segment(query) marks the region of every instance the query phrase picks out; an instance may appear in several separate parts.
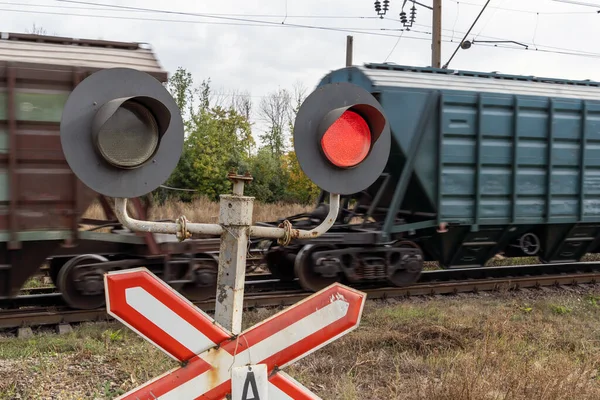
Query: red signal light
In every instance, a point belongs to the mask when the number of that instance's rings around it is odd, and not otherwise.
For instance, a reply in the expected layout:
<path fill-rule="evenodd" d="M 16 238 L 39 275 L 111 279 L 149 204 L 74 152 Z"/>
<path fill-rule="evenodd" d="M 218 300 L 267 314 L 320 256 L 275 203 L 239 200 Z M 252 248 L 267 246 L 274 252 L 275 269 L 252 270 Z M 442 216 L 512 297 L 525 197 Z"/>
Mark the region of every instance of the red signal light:
<path fill-rule="evenodd" d="M 353 111 L 347 110 L 328 128 L 321 139 L 321 145 L 324 153 L 328 160 L 337 167 L 346 168 L 355 166 L 364 160 L 368 154 L 371 146 L 371 131 L 366 121 L 357 113 Z"/>
<path fill-rule="evenodd" d="M 384 111 L 380 103 L 368 90 L 352 83 L 341 82 L 320 85 L 302 104 L 296 116 L 293 135 L 297 160 L 303 172 L 324 191 L 341 195 L 358 193 L 373 184 L 381 174 L 388 162 L 391 146 L 391 134 Z"/>

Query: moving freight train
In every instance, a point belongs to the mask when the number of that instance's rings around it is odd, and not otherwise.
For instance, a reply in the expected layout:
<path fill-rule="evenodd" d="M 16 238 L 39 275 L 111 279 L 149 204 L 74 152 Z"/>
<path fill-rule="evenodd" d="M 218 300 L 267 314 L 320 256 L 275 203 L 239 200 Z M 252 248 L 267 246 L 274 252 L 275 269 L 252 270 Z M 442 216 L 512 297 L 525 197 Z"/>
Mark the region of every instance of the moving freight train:
<path fill-rule="evenodd" d="M 339 217 L 336 226 L 322 237 L 309 242 L 295 243 L 285 248 L 273 246 L 266 257 L 271 270 L 283 279 L 297 278 L 306 289 L 317 290 L 340 279 L 352 282 L 380 280 L 396 285 L 410 284 L 418 279 L 425 260 L 437 261 L 442 268 L 479 268 L 499 252 L 507 256 L 537 256 L 544 263 L 577 262 L 587 253 L 597 252 L 600 239 L 600 83 L 380 64 L 335 70 L 324 77 L 319 86 L 340 82 L 349 82 L 368 90 L 385 110 L 392 133 L 392 148 L 384 173 L 368 189 L 345 198 L 346 208 Z M 322 203 L 312 214 L 293 217 L 293 224 L 308 226 L 318 223 L 328 207 Z"/>
<path fill-rule="evenodd" d="M 180 242 L 172 235 L 134 233 L 122 228 L 115 215 L 112 201 L 89 189 L 73 173 L 66 162 L 60 140 L 60 125 L 63 108 L 73 88 L 95 71 L 118 67 L 132 68 L 147 73 L 161 82 L 167 82 L 167 75 L 150 49 L 140 44 L 9 33 L 0 35 L 0 201 L 3 209 L 0 215 L 0 298 L 13 296 L 47 259 L 50 269 L 50 275 L 68 303 L 74 308 L 94 308 L 104 305 L 103 275 L 105 271 L 144 265 L 192 299 L 214 295 L 219 238 Z M 149 213 L 149 203 L 142 198 L 132 199 L 130 214 L 144 220 Z M 106 218 L 97 220 L 82 217 L 94 200 L 100 203 Z"/>
<path fill-rule="evenodd" d="M 404 285 L 417 281 L 426 260 L 437 261 L 443 267 L 482 267 L 494 254 L 538 256 L 544 262 L 577 261 L 588 252 L 596 252 L 600 235 L 600 83 L 373 64 L 330 72 L 319 85 L 346 81 L 370 91 L 384 109 L 392 134 L 392 148 L 383 174 L 367 190 L 345 197 L 335 227 L 315 240 L 293 241 L 283 248 L 270 240 L 266 261 L 273 274 L 284 280 L 297 278 L 307 290 L 317 290 L 336 280 Z M 0 40 L 0 150 L 3 154 L 0 187 L 4 211 L 0 218 L 0 297 L 13 296 L 45 260 L 49 260 L 51 276 L 69 304 L 77 308 L 100 307 L 104 301 L 102 275 L 110 270 L 144 265 L 192 299 L 214 295 L 218 239 L 197 238 L 180 242 L 173 236 L 133 233 L 123 228 L 116 219 L 110 201 L 84 186 L 71 171 L 61 150 L 59 131 L 62 110 L 71 90 L 89 74 L 105 68 L 126 67 L 146 72 L 165 83 L 167 75 L 150 50 L 138 44 L 10 34 Z M 327 205 L 320 201 L 313 213 L 287 218 L 298 228 L 317 226 L 327 214 Z M 107 218 L 100 220 L 83 219 L 82 215 L 95 198 L 103 205 Z M 149 209 L 143 200 L 134 198 L 132 216 L 145 220 Z"/>

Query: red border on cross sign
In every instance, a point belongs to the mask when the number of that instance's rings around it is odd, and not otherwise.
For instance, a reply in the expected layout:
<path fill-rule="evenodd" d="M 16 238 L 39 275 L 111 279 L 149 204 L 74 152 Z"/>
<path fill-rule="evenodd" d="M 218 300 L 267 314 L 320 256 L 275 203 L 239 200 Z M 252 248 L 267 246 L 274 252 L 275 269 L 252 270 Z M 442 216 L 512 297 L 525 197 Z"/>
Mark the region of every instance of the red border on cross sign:
<path fill-rule="evenodd" d="M 269 376 L 269 399 L 277 400 L 296 399 L 320 399 L 316 395 L 279 370 L 355 329 L 359 324 L 366 297 L 364 293 L 336 283 L 312 295 L 236 336 L 219 325 L 214 320 L 145 268 L 125 270 L 105 274 L 107 309 L 110 314 L 173 358 L 185 364 L 123 395 L 119 399 L 155 400 L 184 399 L 208 399 L 221 400 L 231 392 L 231 368 L 254 364 L 266 364 Z"/>

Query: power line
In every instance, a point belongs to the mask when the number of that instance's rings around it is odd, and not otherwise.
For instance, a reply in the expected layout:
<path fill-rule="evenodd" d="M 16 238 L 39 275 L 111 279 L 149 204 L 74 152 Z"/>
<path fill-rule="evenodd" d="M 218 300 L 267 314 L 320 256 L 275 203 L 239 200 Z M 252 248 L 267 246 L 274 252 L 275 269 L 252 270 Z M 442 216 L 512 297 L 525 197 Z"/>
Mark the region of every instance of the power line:
<path fill-rule="evenodd" d="M 454 36 L 456 24 L 458 20 L 458 18 L 460 14 L 460 4 L 461 3 L 457 2 L 457 12 L 455 18 L 455 19 L 452 30 L 452 41 L 454 38 Z M 443 27 L 442 30 L 444 30 Z"/>
<path fill-rule="evenodd" d="M 459 44 L 450 58 L 447 63 L 443 66 L 442 67 L 443 69 L 447 68 L 449 64 L 452 60 L 459 49 L 461 45 L 464 41 L 479 19 L 488 5 L 490 1 L 491 0 L 487 0 L 487 1 L 474 21 L 469 29 L 466 33 L 462 40 Z"/>
<path fill-rule="evenodd" d="M 588 52 L 570 49 L 537 44 L 537 48 L 531 48 L 530 46 L 524 47 L 517 47 L 509 46 L 498 43 L 499 44 L 487 43 L 482 43 L 482 41 L 473 41 L 471 44 L 486 47 L 493 47 L 511 50 L 533 51 L 533 52 L 557 54 L 563 55 L 578 56 L 586 58 L 600 58 L 600 53 Z M 446 43 L 454 43 L 450 40 L 442 40 Z M 442 37 L 451 37 L 451 35 L 443 34 Z M 481 35 L 480 37 L 487 38 L 491 38 L 488 36 Z M 507 41 L 506 39 L 495 38 L 497 39 Z M 545 49 L 541 47 L 546 47 Z"/>
<path fill-rule="evenodd" d="M 536 14 L 536 22 L 532 39 L 532 42 L 535 48 L 537 49 L 537 47 L 535 43 L 535 39 L 537 34 L 537 30 L 539 23 L 539 14 L 540 13 Z"/>
<path fill-rule="evenodd" d="M 20 10 L 0 8 L 0 11 L 48 15 L 54 15 L 74 17 L 84 17 L 143 21 L 160 22 L 184 23 L 214 25 L 243 26 L 286 28 L 297 28 L 321 30 L 339 32 L 379 36 L 398 38 L 398 35 L 382 33 L 380 28 L 351 28 L 335 27 L 274 23 L 256 20 L 255 23 L 216 22 L 192 20 L 181 20 L 154 18 L 136 17 L 118 16 L 94 14 L 77 14 L 65 12 L 38 11 L 30 10 Z M 408 39 L 419 40 L 429 40 L 428 38 L 409 36 L 404 37 Z M 370 31 L 372 29 L 375 31 Z"/>
<path fill-rule="evenodd" d="M 535 11 L 529 10 L 519 9 L 504 7 L 490 6 L 489 9 L 495 9 L 514 12 L 534 14 L 547 15 L 557 15 L 555 16 L 570 14 L 574 15 L 579 14 L 597 14 L 597 12 L 589 12 L 591 11 L 585 12 L 576 12 L 578 11 L 570 12 L 553 12 Z M 469 1 L 455 0 L 451 0 L 453 2 L 476 7 L 481 7 L 481 4 L 468 2 Z M 598 8 L 600 9 L 600 5 Z M 553 0 L 558 1 L 560 0 Z"/>
<path fill-rule="evenodd" d="M 153 12 L 183 15 L 204 16 L 209 15 L 216 16 L 216 14 L 206 14 L 177 11 L 154 9 L 138 7 L 112 5 L 108 5 L 101 3 L 79 0 L 56 0 L 62 2 L 73 3 L 89 5 L 109 7 L 123 10 Z M 284 26 L 308 28 L 315 29 L 340 30 L 341 32 L 358 33 L 361 28 L 356 29 L 352 28 L 322 27 L 313 27 L 304 25 L 288 24 L 283 24 L 275 23 L 271 21 L 266 21 L 270 24 L 276 24 L 273 26 Z M 526 11 L 524 10 L 517 10 L 493 6 L 489 8 L 516 11 Z M 554 47 L 555 49 L 572 53 L 577 52 L 571 49 L 567 49 Z M 407 39 L 427 40 L 429 39 L 406 36 Z M 461 2 L 464 4 L 478 6 L 481 4 L 466 2 Z M 376 35 L 398 37 L 395 35 L 388 35 L 377 33 L 371 33 Z M 538 14 L 555 14 L 557 13 L 541 12 L 532 12 Z M 489 4 L 489 0 L 481 11 L 479 17 L 483 11 Z M 488 37 L 492 39 L 505 40 L 508 40 L 504 38 L 498 38 Z M 583 53 L 596 55 L 596 53 L 580 51 Z M 552 46 L 543 46 L 539 45 L 540 47 L 553 48 Z M 390 30 L 392 29 L 380 28 L 380 30 Z M 415 33 L 425 33 L 421 32 L 415 31 Z M 458 3 L 458 0 L 451 0 L 454 1 Z M 364 31 L 369 28 L 363 28 Z M 469 31 L 465 34 L 468 35 Z M 391 20 L 397 20 L 389 18 Z M 473 25 L 477 22 L 477 19 Z M 431 34 L 430 32 L 425 34 Z"/>
<path fill-rule="evenodd" d="M 515 41 L 528 46 L 532 46 L 539 50 L 541 47 L 546 49 L 557 50 L 556 54 L 562 54 L 582 56 L 588 55 L 594 57 L 592 58 L 600 57 L 600 53 L 583 50 L 560 47 L 547 45 L 543 45 L 538 43 L 520 40 Z M 475 36 L 478 37 L 502 41 L 509 41 L 508 39 L 495 36 L 485 35 L 481 35 L 482 30 Z M 465 31 L 454 30 L 456 29 L 442 28 L 443 31 L 461 34 L 465 34 Z M 414 26 L 432 29 L 431 26 L 422 24 L 414 24 Z M 515 48 L 507 46 L 492 46 L 508 49 L 515 49 Z M 399 22 L 398 20 L 391 18 L 385 18 L 392 21 Z M 451 35 L 442 35 L 451 38 L 450 42 L 453 42 Z M 539 13 L 532 11 L 534 15 Z M 455 1 L 458 3 L 465 3 L 461 1 L 461 2 Z M 542 11 L 538 14 L 544 14 Z M 548 52 L 548 50 L 544 50 L 543 52 Z M 487 8 L 492 8 L 491 6 Z"/>
<path fill-rule="evenodd" d="M 312 26 L 296 24 L 286 24 L 277 22 L 260 20 L 256 20 L 245 18 L 227 16 L 223 15 L 177 11 L 139 7 L 115 5 L 77 0 L 56 0 L 60 2 L 107 7 L 118 9 L 141 11 L 160 13 L 175 15 L 181 15 L 208 18 L 229 20 L 233 21 L 258 23 L 290 26 L 299 27 L 316 28 Z"/>
<path fill-rule="evenodd" d="M 600 53 L 589 52 L 585 51 L 537 44 L 537 48 L 533 48 L 531 43 L 524 42 L 528 47 L 516 47 L 500 44 L 486 43 L 482 43 L 482 41 L 475 41 L 471 44 L 484 47 L 492 47 L 510 50 L 515 50 L 530 51 L 542 53 L 546 53 L 563 55 L 576 56 L 595 59 L 600 58 Z M 507 41 L 508 40 L 491 36 L 480 35 L 480 37 Z M 445 43 L 455 43 L 451 40 L 441 40 Z M 448 34 L 443 34 L 442 37 L 451 38 L 452 36 Z M 456 31 L 458 34 L 466 32 Z M 422 32 L 424 33 L 431 34 L 431 32 Z M 451 29 L 444 29 L 445 31 L 449 31 Z M 430 28 L 429 26 L 419 25 L 426 27 Z"/>
<path fill-rule="evenodd" d="M 218 23 L 212 22 L 184 20 L 126 17 L 121 17 L 106 15 L 102 15 L 58 13 L 28 10 L 0 9 L 2 11 L 40 14 L 78 16 L 87 17 L 123 19 L 162 22 L 191 23 L 214 25 L 253 26 L 268 26 L 261 23 L 251 24 Z M 83 2 L 77 1 L 76 3 L 92 4 L 96 7 L 89 7 L 48 5 L 25 3 L 4 2 L 0 1 L 0 4 L 11 5 L 80 10 L 110 10 L 111 12 L 152 13 L 171 13 L 171 11 L 165 10 L 140 9 L 125 8 L 97 3 Z M 334 30 L 371 31 L 393 31 L 404 32 L 404 29 L 384 28 L 363 28 L 331 27 L 315 27 L 305 26 L 308 28 L 321 28 Z M 351 16 L 303 15 L 296 16 L 288 15 L 287 18 L 349 18 L 372 19 L 379 19 L 379 17 L 369 17 Z M 241 14 L 211 13 L 210 16 L 245 16 L 268 17 L 279 18 L 285 15 L 263 14 Z M 596 55 L 597 53 L 590 52 L 543 45 L 538 46 L 552 49 Z M 500 40 L 505 40 L 507 39 L 486 35 L 477 34 L 478 37 Z M 432 32 L 425 32 L 412 29 L 412 32 L 430 35 Z M 491 6 L 489 8 L 501 9 L 515 11 L 525 11 Z M 452 31 L 460 34 L 465 32 L 452 29 L 442 29 L 446 31 Z M 431 29 L 431 26 L 420 24 L 414 24 L 414 26 L 426 27 Z M 405 37 L 408 39 L 427 40 L 425 38 Z M 393 18 L 385 17 L 386 20 L 400 22 Z M 384 36 L 399 38 L 395 35 L 381 35 Z M 478 5 L 474 3 L 462 2 L 463 4 Z M 281 27 L 280 23 L 272 26 L 276 26 Z M 534 45 L 536 44 L 524 42 L 525 43 Z M 530 13 L 537 13 L 534 10 Z M 458 4 L 458 1 L 452 0 Z"/>
<path fill-rule="evenodd" d="M 553 0 L 556 2 L 560 2 L 572 4 L 577 5 L 592 7 L 597 9 L 598 10 L 597 13 L 600 13 L 600 9 L 600 5 L 584 2 L 575 1 L 571 0 Z"/>
<path fill-rule="evenodd" d="M 273 18 L 284 18 L 321 19 L 359 19 L 363 20 L 372 19 L 379 19 L 379 17 L 373 16 L 332 15 L 292 15 L 268 14 L 246 14 L 224 13 L 211 13 L 206 15 L 216 16 L 239 17 L 250 17 Z M 157 11 L 143 10 L 120 9 L 113 6 L 104 4 L 93 7 L 68 6 L 64 5 L 51 5 L 27 3 L 9 2 L 2 1 L 0 4 L 6 5 L 53 8 L 79 10 L 91 10 L 102 11 L 127 12 L 150 13 L 163 13 L 164 10 Z"/>
<path fill-rule="evenodd" d="M 580 56 L 589 58 L 600 59 L 600 54 L 585 53 L 581 53 L 568 51 L 548 50 L 539 48 L 535 49 L 520 47 L 512 47 L 504 45 L 498 44 L 479 43 L 478 45 L 488 47 L 494 47 L 513 50 L 530 51 L 541 53 L 559 54 L 564 55 Z"/>
<path fill-rule="evenodd" d="M 528 41 L 516 40 L 517 41 L 524 44 L 528 46 L 543 47 L 549 49 L 578 53 L 591 55 L 596 56 L 600 55 L 600 53 L 593 52 L 582 50 L 566 48 L 554 46 L 538 44 L 539 43 L 533 43 Z M 477 37 L 496 40 L 500 41 L 509 39 L 503 38 L 495 36 L 485 35 L 479 34 Z M 420 24 L 415 24 L 413 25 L 425 28 L 431 28 L 431 26 Z M 463 31 L 454 30 L 455 33 L 462 34 L 466 33 Z M 449 32 L 453 30 L 452 29 L 444 28 L 441 30 Z M 442 35 L 446 37 L 451 37 L 451 35 Z M 450 42 L 454 42 L 451 39 Z"/>
<path fill-rule="evenodd" d="M 269 21 L 253 20 L 252 19 L 246 20 L 252 22 L 223 22 L 188 20 L 182 20 L 140 17 L 121 16 L 94 14 L 84 14 L 65 12 L 37 11 L 33 10 L 20 10 L 0 8 L 0 11 L 23 13 L 77 17 L 86 17 L 125 20 L 134 20 L 154 22 L 183 23 L 236 26 L 265 27 L 296 28 L 313 29 L 375 36 L 392 37 L 398 39 L 400 35 L 389 34 L 378 31 L 381 30 L 394 30 L 392 29 L 381 28 L 375 31 L 358 30 L 361 29 L 373 29 L 371 28 L 358 28 L 354 29 L 322 26 L 291 24 L 282 24 Z M 542 52 L 593 58 L 599 58 L 600 54 L 590 52 L 561 48 L 538 44 L 538 50 Z M 407 36 L 402 33 L 403 38 L 409 40 L 425 40 L 429 41 L 430 39 L 425 37 Z M 153 10 L 149 9 L 131 10 L 127 9 L 126 11 L 160 12 L 175 13 L 175 12 L 164 10 Z M 494 47 L 512 50 L 522 50 L 524 49 L 505 46 L 494 45 L 485 47 Z M 416 33 L 420 33 L 429 35 L 432 32 L 413 31 Z M 84 2 L 87 4 L 98 4 L 98 6 L 108 6 L 103 4 Z M 545 47 L 548 49 L 555 49 L 558 51 L 539 49 L 539 47 Z M 452 43 L 452 40 L 442 40 L 446 43 Z M 494 38 L 494 37 L 481 35 L 481 37 Z M 505 40 L 507 39 L 495 38 L 499 40 Z M 450 37 L 450 35 L 442 35 L 446 37 Z M 399 31 L 404 32 L 404 30 L 399 29 Z M 72 7 L 64 7 L 68 9 Z"/>
<path fill-rule="evenodd" d="M 498 10 L 498 8 L 495 8 L 491 15 L 484 24 L 479 31 L 479 33 L 474 36 L 474 40 L 475 39 L 480 36 L 484 29 L 488 26 L 489 22 L 493 19 L 496 14 Z M 503 4 L 507 0 L 502 0 L 501 6 Z M 457 6 L 458 8 L 458 3 Z M 539 14 L 538 15 L 539 17 Z"/>
<path fill-rule="evenodd" d="M 387 61 L 394 51 L 402 38 L 404 31 L 403 31 L 398 38 L 396 42 L 392 48 L 388 55 L 384 61 L 384 63 L 387 62 Z"/>
<path fill-rule="evenodd" d="M 559 47 L 556 46 L 544 45 L 527 41 L 520 40 L 516 40 L 517 42 L 522 43 L 528 46 L 532 46 L 543 47 L 549 49 L 571 52 L 576 53 L 581 53 L 581 55 L 587 54 L 595 56 L 600 55 L 600 53 L 598 53 L 582 50 Z M 476 37 L 496 40 L 501 41 L 509 41 L 509 39 L 495 36 L 485 35 L 481 35 L 481 31 Z M 450 32 L 464 35 L 467 32 L 448 28 L 442 28 L 442 31 Z M 415 23 L 413 26 L 425 28 L 432 29 L 432 26 L 423 24 L 419 24 Z M 454 43 L 453 37 L 455 36 L 447 34 L 449 35 L 441 35 L 444 37 L 450 38 L 450 40 L 444 42 L 450 43 Z M 400 21 L 396 19 L 387 17 L 384 19 L 391 21 L 399 23 Z M 431 32 L 426 32 L 413 30 L 416 32 L 422 33 L 431 34 Z M 381 28 L 388 31 L 393 29 L 389 29 Z"/>
<path fill-rule="evenodd" d="M 155 11 L 145 10 L 115 9 L 103 6 L 93 7 L 64 6 L 6 2 L 0 1 L 0 5 L 10 5 L 31 7 L 52 8 L 71 10 L 103 11 L 133 13 L 163 13 L 164 10 Z M 250 16 L 276 18 L 325 18 L 372 19 L 380 19 L 377 17 L 343 16 L 328 16 L 324 15 L 320 16 L 301 15 L 297 16 L 291 15 L 255 14 L 211 14 L 206 15 L 215 16 Z M 194 23 L 194 21 L 183 21 L 179 20 L 127 17 L 119 17 L 107 15 L 73 14 L 61 14 L 49 12 L 23 10 L 1 9 L 4 11 L 42 13 L 53 15 L 64 15 L 83 16 L 107 18 L 126 19 L 165 22 L 183 22 Z M 323 27 L 322 28 L 337 30 L 370 31 L 403 31 L 406 29 L 384 28 L 339 27 Z M 257 26 L 263 26 L 263 20 L 254 24 L 216 23 L 197 21 L 195 22 L 212 25 Z M 426 33 L 416 30 L 411 30 L 416 33 Z M 316 26 L 307 26 L 305 27 L 320 28 Z M 265 21 L 271 24 L 273 21 Z M 292 25 L 286 25 L 290 27 L 296 27 Z M 281 26 L 278 24 L 272 26 Z M 394 34 L 393 37 L 398 37 Z"/>

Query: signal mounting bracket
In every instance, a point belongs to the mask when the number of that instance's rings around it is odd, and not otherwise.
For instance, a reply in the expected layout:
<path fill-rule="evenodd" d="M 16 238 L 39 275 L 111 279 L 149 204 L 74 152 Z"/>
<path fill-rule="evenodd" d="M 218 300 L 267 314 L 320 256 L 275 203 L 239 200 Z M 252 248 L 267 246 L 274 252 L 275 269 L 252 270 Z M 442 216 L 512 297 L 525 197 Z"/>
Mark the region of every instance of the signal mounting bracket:
<path fill-rule="evenodd" d="M 232 195 L 220 195 L 219 224 L 190 223 L 184 216 L 179 217 L 175 223 L 144 221 L 131 218 L 127 212 L 127 198 L 115 198 L 115 209 L 117 217 L 124 226 L 132 231 L 171 234 L 176 235 L 179 240 L 185 240 L 195 234 L 221 235 L 221 244 L 219 254 L 219 262 L 215 311 L 215 318 L 218 323 L 235 334 L 241 332 L 247 246 L 249 237 L 305 239 L 319 237 L 333 226 L 339 212 L 340 195 L 330 193 L 330 208 L 327 216 L 320 225 L 310 230 L 291 229 L 291 224 L 286 227 L 267 227 L 251 225 L 254 197 L 243 196 L 244 184 L 254 179 L 248 174 L 240 176 L 231 171 L 227 178 L 233 182 Z"/>

